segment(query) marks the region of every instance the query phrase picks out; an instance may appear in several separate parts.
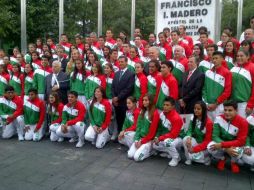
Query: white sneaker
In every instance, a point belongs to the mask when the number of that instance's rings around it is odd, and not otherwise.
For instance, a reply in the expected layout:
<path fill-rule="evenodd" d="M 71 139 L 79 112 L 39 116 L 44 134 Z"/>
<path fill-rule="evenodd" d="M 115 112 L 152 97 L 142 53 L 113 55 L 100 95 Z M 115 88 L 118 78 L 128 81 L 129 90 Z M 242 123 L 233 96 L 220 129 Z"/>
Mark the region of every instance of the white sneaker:
<path fill-rule="evenodd" d="M 21 135 L 19 135 L 18 138 L 19 141 L 24 141 L 24 137 Z"/>
<path fill-rule="evenodd" d="M 174 167 L 178 165 L 179 161 L 181 160 L 180 156 L 177 158 L 172 158 L 172 160 L 168 163 L 170 167 L 171 166 Z"/>
<path fill-rule="evenodd" d="M 83 141 L 79 140 L 77 144 L 76 143 L 76 148 L 80 148 L 83 147 L 84 143 Z"/>
<path fill-rule="evenodd" d="M 204 165 L 209 166 L 211 165 L 211 158 L 210 157 L 206 157 L 204 163 Z"/>
<path fill-rule="evenodd" d="M 68 141 L 71 143 L 77 142 L 78 140 L 78 139 L 74 137 L 75 138 L 72 138 Z"/>
<path fill-rule="evenodd" d="M 59 137 L 57 141 L 59 142 L 63 142 L 64 140 L 64 138 L 63 137 Z"/>
<path fill-rule="evenodd" d="M 185 163 L 187 165 L 191 165 L 192 163 L 192 161 L 190 160 L 186 160 Z"/>

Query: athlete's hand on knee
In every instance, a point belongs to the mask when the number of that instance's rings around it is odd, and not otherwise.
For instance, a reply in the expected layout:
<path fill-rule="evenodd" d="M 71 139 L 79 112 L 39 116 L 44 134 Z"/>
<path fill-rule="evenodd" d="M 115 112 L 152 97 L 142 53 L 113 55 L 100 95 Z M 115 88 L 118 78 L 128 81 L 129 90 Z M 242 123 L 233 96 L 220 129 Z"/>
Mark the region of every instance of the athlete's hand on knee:
<path fill-rule="evenodd" d="M 244 154 L 248 155 L 249 156 L 253 155 L 252 154 L 251 148 L 248 147 L 244 149 Z"/>
<path fill-rule="evenodd" d="M 27 132 L 30 130 L 30 126 L 25 126 L 24 131 Z"/>
<path fill-rule="evenodd" d="M 99 127 L 95 126 L 93 128 L 96 133 L 98 134 L 99 132 Z"/>
<path fill-rule="evenodd" d="M 160 141 L 159 140 L 156 136 L 155 139 L 153 141 L 154 144 L 157 145 L 158 145 Z"/>
<path fill-rule="evenodd" d="M 67 133 L 68 132 L 67 125 L 63 124 L 65 125 L 61 125 L 61 130 L 63 133 Z"/>
<path fill-rule="evenodd" d="M 122 140 L 124 136 L 124 131 L 121 131 L 118 137 L 119 140 Z"/>
<path fill-rule="evenodd" d="M 137 149 L 140 148 L 141 144 L 141 141 L 137 141 L 136 143 L 135 141 L 135 146 Z"/>
<path fill-rule="evenodd" d="M 103 129 L 100 127 L 98 127 L 97 132 L 98 130 L 98 134 L 102 133 Z"/>
<path fill-rule="evenodd" d="M 186 145 L 188 149 L 191 147 L 191 138 L 188 138 L 186 141 Z"/>
<path fill-rule="evenodd" d="M 221 149 L 221 143 L 217 143 L 212 145 L 211 145 L 210 149 L 212 150 L 216 150 Z"/>
<path fill-rule="evenodd" d="M 230 148 L 225 149 L 225 150 L 231 157 L 235 157 L 239 156 L 239 153 L 235 150 L 236 149 L 232 147 Z"/>

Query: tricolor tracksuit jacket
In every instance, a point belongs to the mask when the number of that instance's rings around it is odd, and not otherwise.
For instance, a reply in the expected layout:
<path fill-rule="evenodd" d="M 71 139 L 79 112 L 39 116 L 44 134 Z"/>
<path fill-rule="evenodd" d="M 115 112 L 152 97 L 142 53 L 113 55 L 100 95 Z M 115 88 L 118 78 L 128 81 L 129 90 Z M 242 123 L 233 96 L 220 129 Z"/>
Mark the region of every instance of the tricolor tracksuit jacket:
<path fill-rule="evenodd" d="M 44 125 L 42 125 L 44 121 L 45 117 L 45 105 L 43 101 L 41 101 L 38 97 L 33 100 L 32 101 L 28 99 L 29 100 L 24 101 L 23 110 L 24 108 L 24 117 L 25 125 L 36 125 L 36 129 L 38 130 Z"/>
<path fill-rule="evenodd" d="M 141 73 L 136 74 L 135 78 L 135 82 L 134 87 L 133 96 L 135 97 L 139 104 L 138 104 L 140 108 L 142 107 L 143 103 L 143 98 L 147 92 L 147 88 L 148 80 L 146 76 L 145 76 L 143 72 Z"/>
<path fill-rule="evenodd" d="M 170 61 L 173 63 L 174 69 L 173 67 L 172 74 L 174 75 L 178 82 L 178 84 L 181 84 L 183 75 L 183 72 L 184 74 L 187 70 L 188 72 L 188 59 L 186 57 L 182 57 L 178 60 L 171 59 Z"/>
<path fill-rule="evenodd" d="M 84 104 L 79 101 L 78 100 L 74 106 L 72 106 L 69 103 L 64 106 L 62 114 L 62 124 L 69 126 L 75 125 L 78 122 L 83 122 L 85 117 L 86 110 Z"/>
<path fill-rule="evenodd" d="M 104 75 L 99 75 L 95 76 L 93 75 L 89 75 L 91 76 L 87 77 L 85 89 L 85 95 L 87 99 L 88 100 L 92 98 L 93 97 L 95 88 L 99 87 L 100 86 L 104 89 L 106 89 L 106 79 Z"/>
<path fill-rule="evenodd" d="M 23 96 L 24 94 L 24 76 L 23 74 L 15 73 L 14 74 L 10 76 L 9 86 L 10 85 L 14 87 L 14 89 L 15 93 L 19 96 Z"/>
<path fill-rule="evenodd" d="M 61 42 L 60 45 L 63 46 L 64 49 L 66 54 L 69 54 L 70 50 L 70 48 L 72 44 L 71 44 L 67 42 Z"/>
<path fill-rule="evenodd" d="M 163 104 L 166 97 L 171 97 L 175 99 L 176 101 L 178 98 L 178 85 L 177 81 L 174 76 L 170 73 L 168 76 L 164 77 L 162 77 L 162 81 L 158 95 L 156 95 L 157 98 L 156 107 L 161 110 L 163 109 Z"/>
<path fill-rule="evenodd" d="M 233 53 L 226 53 L 225 60 L 227 64 L 228 69 L 230 70 L 235 66 L 234 63 L 233 57 L 234 57 Z"/>
<path fill-rule="evenodd" d="M 5 87 L 9 84 L 10 76 L 8 73 L 4 73 L 0 74 L 0 96 L 4 96 L 3 95 L 5 91 Z"/>
<path fill-rule="evenodd" d="M 141 114 L 140 113 L 138 117 L 136 131 L 134 139 L 136 141 L 141 141 L 141 144 L 144 144 L 154 139 L 158 127 L 159 119 L 159 111 L 157 110 L 155 110 L 152 117 L 152 120 L 149 119 L 149 115 L 147 110 L 145 113 L 143 118 Z"/>
<path fill-rule="evenodd" d="M 95 102 L 92 108 L 90 105 L 89 116 L 92 127 L 93 126 L 101 127 L 104 131 L 109 125 L 111 120 L 112 111 L 111 106 L 108 100 L 104 99 L 103 99 L 99 102 Z"/>
<path fill-rule="evenodd" d="M 199 70 L 203 73 L 204 73 L 209 70 L 211 70 L 214 66 L 214 64 L 208 59 L 206 60 L 204 60 L 199 63 L 198 70 Z"/>
<path fill-rule="evenodd" d="M 140 63 L 141 61 L 139 57 L 137 56 L 134 58 L 129 58 L 127 63 L 129 64 L 127 66 L 130 71 L 135 72 L 135 65 L 136 63 Z"/>
<path fill-rule="evenodd" d="M 50 116 L 51 124 L 56 124 L 54 123 L 60 124 L 62 121 L 62 114 L 64 106 L 62 103 L 59 103 L 57 106 L 53 104 L 54 105 L 49 105 L 48 108 L 48 113 Z"/>
<path fill-rule="evenodd" d="M 156 136 L 157 136 L 159 141 L 163 141 L 168 138 L 173 139 L 179 137 L 183 125 L 183 121 L 179 114 L 175 111 L 177 110 L 171 110 L 171 111 L 167 113 L 161 112 L 160 115 L 159 125 Z"/>
<path fill-rule="evenodd" d="M 38 94 L 45 94 L 45 89 L 46 77 L 50 74 L 52 73 L 52 68 L 48 66 L 41 69 L 36 69 L 34 73 L 33 83 L 33 87 L 37 89 L 38 90 Z"/>
<path fill-rule="evenodd" d="M 86 80 L 89 75 L 87 71 L 85 76 L 80 72 L 78 72 L 75 79 L 73 79 L 74 72 L 72 72 L 70 76 L 70 88 L 72 91 L 76 91 L 78 94 L 79 95 L 84 96 L 85 94 L 85 92 Z"/>
<path fill-rule="evenodd" d="M 212 104 L 216 103 L 220 104 L 222 103 L 230 97 L 232 86 L 232 75 L 229 71 L 229 70 L 222 66 L 218 67 L 220 68 L 213 68 L 210 70 L 206 71 L 205 76 L 205 80 L 202 92 L 202 97 L 205 103 Z"/>
<path fill-rule="evenodd" d="M 7 120 L 9 123 L 11 122 L 19 116 L 23 114 L 23 103 L 22 99 L 15 95 L 13 99 L 11 100 L 9 100 L 5 97 L 1 97 L 0 100 L 0 115 L 2 118 L 3 119 L 7 119 Z M 11 115 L 15 116 L 12 119 L 8 118 L 8 120 L 7 117 Z"/>
<path fill-rule="evenodd" d="M 112 83 L 114 78 L 114 72 L 113 72 L 109 75 L 111 76 L 106 76 L 106 95 L 107 99 L 112 99 L 113 98 L 112 95 L 112 89 L 111 91 L 112 87 Z"/>
<path fill-rule="evenodd" d="M 19 62 L 15 56 L 11 56 L 10 59 L 10 63 L 13 65 L 19 64 Z"/>
<path fill-rule="evenodd" d="M 245 119 L 238 115 L 235 116 L 231 122 L 230 122 L 226 120 L 224 115 L 219 115 L 221 116 L 217 116 L 214 122 L 213 129 L 212 140 L 216 142 L 217 143 L 221 143 L 221 147 L 223 148 L 236 147 L 240 147 L 245 145 L 248 131 L 248 123 Z"/>
<path fill-rule="evenodd" d="M 30 72 L 26 75 L 24 81 L 25 79 L 24 84 L 24 94 L 27 95 L 28 95 L 29 88 L 30 90 L 33 86 L 33 79 L 34 73 L 32 71 Z"/>
<path fill-rule="evenodd" d="M 186 135 L 187 136 L 195 138 L 195 139 L 197 142 L 199 144 L 193 147 L 193 152 L 195 153 L 206 150 L 208 143 L 211 142 L 212 138 L 212 134 L 213 124 L 211 120 L 207 117 L 206 122 L 203 129 L 201 131 L 201 121 L 197 120 L 196 121 L 196 126 L 193 126 L 193 118 L 191 119 L 189 127 L 187 132 Z"/>
<path fill-rule="evenodd" d="M 140 110 L 139 108 L 135 108 L 134 111 L 128 110 L 126 111 L 126 115 L 123 125 L 122 130 L 126 132 L 129 131 L 136 131 L 136 127 L 139 114 L 140 114 Z"/>
<path fill-rule="evenodd" d="M 231 99 L 232 99 L 239 103 L 246 102 L 247 102 L 247 107 L 252 108 L 250 109 L 254 108 L 254 67 L 253 63 L 249 62 L 246 63 L 242 65 L 238 65 L 232 68 L 231 71 L 233 76 L 232 85 L 234 90 L 232 92 Z"/>
<path fill-rule="evenodd" d="M 156 72 L 151 74 L 147 76 L 148 82 L 147 87 L 148 93 L 154 96 L 154 101 L 156 104 L 157 98 L 156 94 L 157 96 L 159 93 L 160 87 L 162 82 L 162 78 L 161 74 L 157 71 Z"/>
<path fill-rule="evenodd" d="M 159 50 L 159 57 L 160 61 L 164 61 L 169 60 L 172 58 L 172 47 L 168 44 L 170 43 L 166 42 L 162 45 L 163 44 L 158 44 Z"/>

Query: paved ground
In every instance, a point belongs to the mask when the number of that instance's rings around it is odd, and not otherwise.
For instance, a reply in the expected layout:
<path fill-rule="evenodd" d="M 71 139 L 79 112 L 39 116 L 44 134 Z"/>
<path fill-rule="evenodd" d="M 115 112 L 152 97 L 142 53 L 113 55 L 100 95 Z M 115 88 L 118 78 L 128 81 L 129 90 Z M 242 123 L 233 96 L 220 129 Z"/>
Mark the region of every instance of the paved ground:
<path fill-rule="evenodd" d="M 44 140 L 41 142 L 19 142 L 15 139 L 10 140 L 0 140 L 0 190 L 66 190 L 101 190 L 118 190 L 123 190 L 127 189 L 134 190 L 164 190 L 178 190 L 182 189 L 199 190 L 205 189 L 220 190 L 231 190 L 238 189 L 245 190 L 254 189 L 254 176 L 247 168 L 243 168 L 240 174 L 232 174 L 228 169 L 224 172 L 220 172 L 215 169 L 214 165 L 207 167 L 200 165 L 185 166 L 182 161 L 177 168 L 172 168 L 167 165 L 168 161 L 166 158 L 154 157 L 148 159 L 141 163 L 136 163 L 126 158 L 126 148 L 119 149 L 119 145 L 114 143 L 109 143 L 104 149 L 100 150 L 95 149 L 89 142 L 83 148 L 78 149 L 68 142 L 58 143 L 53 143 L 48 140 Z"/>

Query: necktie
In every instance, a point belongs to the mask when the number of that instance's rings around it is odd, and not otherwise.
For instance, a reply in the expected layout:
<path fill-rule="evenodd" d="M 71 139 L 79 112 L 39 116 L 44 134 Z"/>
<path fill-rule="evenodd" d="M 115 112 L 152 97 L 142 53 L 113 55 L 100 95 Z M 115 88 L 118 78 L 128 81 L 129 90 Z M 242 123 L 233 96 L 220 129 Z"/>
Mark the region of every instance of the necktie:
<path fill-rule="evenodd" d="M 189 80 L 192 74 L 192 71 L 190 71 L 187 78 L 187 82 Z"/>
<path fill-rule="evenodd" d="M 120 70 L 119 81 L 121 80 L 123 74 L 123 70 Z"/>

